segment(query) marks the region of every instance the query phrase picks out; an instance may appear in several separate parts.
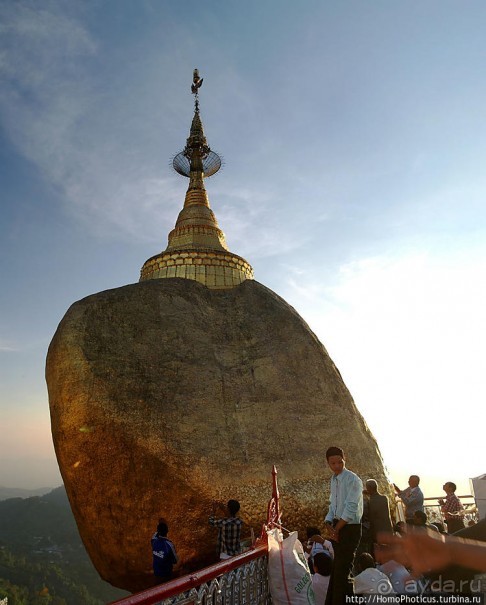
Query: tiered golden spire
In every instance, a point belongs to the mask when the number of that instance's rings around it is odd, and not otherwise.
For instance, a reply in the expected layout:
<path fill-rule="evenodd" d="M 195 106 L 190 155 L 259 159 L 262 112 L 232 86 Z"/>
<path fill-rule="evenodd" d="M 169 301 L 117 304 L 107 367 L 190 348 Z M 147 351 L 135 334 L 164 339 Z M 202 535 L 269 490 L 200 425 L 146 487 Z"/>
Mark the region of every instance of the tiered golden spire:
<path fill-rule="evenodd" d="M 183 151 L 175 156 L 173 163 L 175 170 L 190 179 L 183 207 L 177 219 L 175 227 L 169 234 L 167 247 L 165 251 L 148 259 L 142 267 L 140 281 L 176 277 L 195 280 L 212 289 L 224 289 L 236 286 L 248 279 L 253 279 L 253 270 L 246 260 L 230 252 L 226 244 L 224 234 L 219 228 L 216 218 L 210 207 L 204 184 L 204 178 L 217 172 L 221 165 L 221 159 L 208 147 L 199 113 L 198 91 L 202 83 L 198 70 L 194 71 L 191 89 L 195 97 L 195 111 L 186 145 Z"/>

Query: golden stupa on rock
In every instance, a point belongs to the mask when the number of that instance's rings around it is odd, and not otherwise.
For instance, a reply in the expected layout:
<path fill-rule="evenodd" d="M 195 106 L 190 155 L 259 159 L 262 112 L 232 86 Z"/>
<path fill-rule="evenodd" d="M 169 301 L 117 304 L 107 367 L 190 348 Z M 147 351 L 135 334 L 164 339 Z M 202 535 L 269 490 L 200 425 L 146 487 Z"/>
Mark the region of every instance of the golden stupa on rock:
<path fill-rule="evenodd" d="M 166 518 L 181 561 L 180 573 L 192 573 L 215 561 L 216 534 L 207 521 L 213 501 L 234 498 L 240 502 L 248 532 L 261 530 L 270 493 L 269 471 L 274 464 L 279 468 L 286 526 L 292 528 L 320 525 L 328 500 L 328 473 L 322 459 L 328 446 L 338 444 L 347 452 L 350 466 L 363 479 L 373 477 L 389 494 L 388 480 L 378 446 L 327 351 L 295 310 L 276 294 L 252 278 L 252 269 L 245 260 L 229 252 L 208 201 L 203 178 L 216 173 L 222 161 L 207 145 L 199 114 L 197 92 L 201 82 L 196 70 L 192 85 L 196 98 L 195 113 L 185 149 L 172 160 L 175 169 L 190 179 L 184 206 L 170 235 L 167 249 L 144 263 L 140 282 L 99 292 L 73 303 L 59 324 L 48 350 L 46 370 L 53 440 L 62 476 L 82 540 L 101 578 L 132 593 L 154 585 L 150 539 L 157 519 Z"/>
<path fill-rule="evenodd" d="M 186 145 L 183 151 L 176 155 L 173 161 L 174 168 L 179 174 L 189 177 L 189 186 L 185 197 L 184 206 L 179 214 L 174 228 L 169 234 L 167 248 L 162 252 L 148 259 L 141 269 L 140 281 L 178 277 L 197 281 L 211 289 L 228 289 L 236 286 L 248 279 L 253 279 L 253 269 L 246 260 L 228 250 L 224 235 L 210 206 L 203 179 L 216 173 L 221 166 L 221 158 L 208 147 L 199 112 L 198 90 L 203 82 L 195 68 L 191 90 L 195 96 L 195 111 Z"/>

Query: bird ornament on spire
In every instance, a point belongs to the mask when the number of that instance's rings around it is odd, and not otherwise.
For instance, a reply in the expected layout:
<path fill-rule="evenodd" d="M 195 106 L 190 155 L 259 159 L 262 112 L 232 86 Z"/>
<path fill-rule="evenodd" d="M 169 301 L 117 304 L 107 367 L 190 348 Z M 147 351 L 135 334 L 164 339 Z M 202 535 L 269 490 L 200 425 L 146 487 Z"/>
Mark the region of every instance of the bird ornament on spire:
<path fill-rule="evenodd" d="M 198 69 L 196 67 L 193 72 L 193 83 L 191 86 L 191 91 L 192 93 L 197 95 L 200 88 L 203 82 L 203 78 L 200 78 Z"/>

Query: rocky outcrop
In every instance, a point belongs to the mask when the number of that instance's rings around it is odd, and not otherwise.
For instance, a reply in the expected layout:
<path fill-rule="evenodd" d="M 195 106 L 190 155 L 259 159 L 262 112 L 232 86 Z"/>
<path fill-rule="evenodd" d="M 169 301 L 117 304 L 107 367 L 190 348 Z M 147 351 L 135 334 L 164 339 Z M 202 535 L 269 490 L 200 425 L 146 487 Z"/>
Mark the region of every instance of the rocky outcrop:
<path fill-rule="evenodd" d="M 151 558 L 150 539 L 160 516 L 166 519 L 186 571 L 215 560 L 216 534 L 206 521 L 213 501 L 235 498 L 241 501 L 243 519 L 258 532 L 265 518 L 267 502 L 271 494 L 271 465 L 277 464 L 283 516 L 287 528 L 304 529 L 306 525 L 322 522 L 327 500 L 328 472 L 324 455 L 327 446 L 340 444 L 348 453 L 348 466 L 364 478 L 372 476 L 385 483 L 385 475 L 378 447 L 327 352 L 298 314 L 285 301 L 257 282 L 247 281 L 230 290 L 211 290 L 194 281 L 181 279 L 151 280 L 96 294 L 73 304 L 59 325 L 48 352 L 46 371 L 54 442 L 61 471 L 83 541 L 100 575 L 116 586 L 134 591 L 151 584 Z"/>

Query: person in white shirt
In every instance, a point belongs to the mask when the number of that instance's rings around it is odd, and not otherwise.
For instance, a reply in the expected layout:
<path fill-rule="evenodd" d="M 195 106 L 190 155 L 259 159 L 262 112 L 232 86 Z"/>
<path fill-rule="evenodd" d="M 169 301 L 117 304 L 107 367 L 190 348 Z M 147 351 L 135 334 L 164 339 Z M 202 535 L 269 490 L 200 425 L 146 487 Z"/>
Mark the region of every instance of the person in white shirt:
<path fill-rule="evenodd" d="M 358 558 L 356 564 L 356 570 L 359 574 L 354 577 L 354 586 L 355 594 L 361 595 L 368 594 L 378 594 L 382 595 L 395 593 L 388 577 L 382 572 L 375 568 L 375 562 L 371 554 L 367 553 L 362 553 Z"/>
<path fill-rule="evenodd" d="M 417 583 L 412 577 L 410 573 L 403 565 L 392 559 L 390 559 L 378 566 L 377 569 L 385 574 L 389 579 L 395 593 L 398 594 L 417 594 Z"/>
<path fill-rule="evenodd" d="M 361 536 L 361 520 L 363 513 L 363 485 L 361 480 L 357 475 L 346 468 L 344 453 L 340 447 L 332 446 L 326 452 L 327 463 L 332 471 L 329 509 L 325 519 L 329 536 L 334 549 L 334 558 L 326 601 L 326 605 L 344 605 L 346 595 L 353 595 L 353 581 L 351 576 L 355 555 Z"/>

